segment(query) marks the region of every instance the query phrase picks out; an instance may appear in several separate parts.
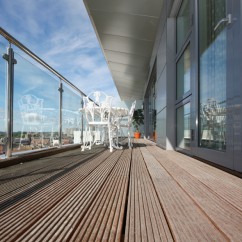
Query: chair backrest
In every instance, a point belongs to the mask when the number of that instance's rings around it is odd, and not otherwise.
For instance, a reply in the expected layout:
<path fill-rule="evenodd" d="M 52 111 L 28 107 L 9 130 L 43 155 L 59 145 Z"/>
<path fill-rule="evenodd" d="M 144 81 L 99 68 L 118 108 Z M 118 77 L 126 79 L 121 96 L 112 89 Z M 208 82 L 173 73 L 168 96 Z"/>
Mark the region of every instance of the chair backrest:
<path fill-rule="evenodd" d="M 112 102 L 112 97 L 107 95 L 103 92 L 96 91 L 91 93 L 88 96 L 83 98 L 84 105 L 84 109 L 86 117 L 87 122 L 97 122 L 101 123 L 108 122 L 110 119 L 111 106 Z"/>
<path fill-rule="evenodd" d="M 108 97 L 104 92 L 98 91 L 93 91 L 95 92 L 90 92 L 92 93 L 88 94 L 87 99 L 88 97 L 89 101 L 93 101 L 96 105 L 101 106 L 101 105 L 106 103 L 107 101 L 107 97 Z"/>

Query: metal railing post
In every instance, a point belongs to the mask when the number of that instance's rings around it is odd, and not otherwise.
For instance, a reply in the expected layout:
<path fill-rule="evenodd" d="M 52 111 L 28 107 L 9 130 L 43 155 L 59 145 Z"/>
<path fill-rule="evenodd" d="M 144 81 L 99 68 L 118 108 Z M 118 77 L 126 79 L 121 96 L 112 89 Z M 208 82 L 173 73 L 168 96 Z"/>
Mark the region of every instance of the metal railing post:
<path fill-rule="evenodd" d="M 6 112 L 7 116 L 7 132 L 6 151 L 6 158 L 8 158 L 12 156 L 12 146 L 13 136 L 12 138 L 13 132 L 13 103 L 14 83 L 14 64 L 18 63 L 17 62 L 14 58 L 14 52 L 12 48 L 11 47 L 11 43 L 8 49 L 8 54 L 4 54 L 3 57 L 8 63 L 7 80 L 7 108 Z"/>
<path fill-rule="evenodd" d="M 62 112 L 63 102 L 62 104 L 63 100 L 63 85 L 61 80 L 60 79 L 60 83 L 58 91 L 59 91 L 59 147 L 63 146 L 62 145 Z"/>

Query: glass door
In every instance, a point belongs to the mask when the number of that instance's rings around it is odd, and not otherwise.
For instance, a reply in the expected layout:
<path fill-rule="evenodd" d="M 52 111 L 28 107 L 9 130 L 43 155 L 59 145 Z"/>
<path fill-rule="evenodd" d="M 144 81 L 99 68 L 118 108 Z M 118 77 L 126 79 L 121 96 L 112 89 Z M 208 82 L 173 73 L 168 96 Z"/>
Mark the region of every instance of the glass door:
<path fill-rule="evenodd" d="M 231 6 L 233 1 L 219 0 L 200 0 L 198 5 L 199 21 L 199 96 L 199 148 L 198 155 L 229 168 L 233 168 L 233 118 L 230 108 L 231 104 L 230 102 L 231 96 L 230 89 L 233 84 L 233 68 L 230 64 L 230 60 L 233 54 L 233 31 Z"/>

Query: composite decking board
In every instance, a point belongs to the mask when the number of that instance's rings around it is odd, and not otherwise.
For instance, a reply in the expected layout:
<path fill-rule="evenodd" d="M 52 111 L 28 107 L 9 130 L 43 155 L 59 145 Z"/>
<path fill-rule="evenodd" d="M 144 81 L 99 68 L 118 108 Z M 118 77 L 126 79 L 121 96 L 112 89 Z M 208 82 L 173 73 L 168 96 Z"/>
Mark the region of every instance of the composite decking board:
<path fill-rule="evenodd" d="M 175 241 L 228 241 L 228 237 L 225 236 L 211 221 L 197 205 L 184 191 L 180 186 L 173 178 L 160 164 L 149 151 L 144 147 L 140 147 L 142 153 L 148 169 L 153 181 L 168 222 Z"/>
<path fill-rule="evenodd" d="M 165 218 L 152 182 L 149 175 L 139 148 L 135 145 L 133 149 L 133 156 L 131 168 L 130 178 L 130 182 L 128 206 L 128 210 L 125 234 L 125 241 L 173 241 L 172 237 Z"/>
<path fill-rule="evenodd" d="M 75 187 L 62 201 L 55 205 L 55 207 L 48 211 L 42 218 L 35 222 L 33 226 L 29 231 L 35 231 L 34 235 L 30 234 L 32 241 L 50 241 L 54 237 L 55 239 L 55 234 L 60 235 L 62 230 L 67 231 L 73 227 L 73 220 L 75 223 L 84 216 L 85 212 L 88 208 L 94 199 L 97 192 L 107 178 L 110 172 L 117 161 L 118 157 L 122 154 L 119 152 L 115 152 L 111 155 L 96 169 L 84 180 L 84 187 L 87 186 L 86 191 L 87 192 L 83 191 L 83 185 L 82 183 Z M 27 237 L 24 233 L 21 239 L 19 237 L 19 241 Z M 62 239 L 56 238 L 58 240 L 62 241 Z"/>
<path fill-rule="evenodd" d="M 107 151 L 97 158 L 88 163 L 83 167 L 72 172 L 72 179 L 70 179 L 69 174 L 48 186 L 35 194 L 31 194 L 31 196 L 22 201 L 11 208 L 7 209 L 1 216 L 0 221 L 0 228 L 2 233 L 0 235 L 0 239 L 5 236 L 9 237 L 13 235 L 16 237 L 23 232 L 19 229 L 22 227 L 24 231 L 30 227 L 36 222 L 50 210 L 69 193 L 75 188 L 77 184 L 81 182 L 90 173 L 100 164 L 107 158 L 110 156 L 109 152 Z"/>
<path fill-rule="evenodd" d="M 156 150 L 165 157 L 170 157 L 168 158 L 177 165 L 181 167 L 194 177 L 200 181 L 223 199 L 227 201 L 235 207 L 242 211 L 242 179 L 234 176 L 223 171 L 213 167 L 209 165 L 178 153 L 173 151 L 169 151 L 169 152 L 161 150 L 156 146 Z"/>
<path fill-rule="evenodd" d="M 43 184 L 44 187 L 44 181 L 51 177 L 57 177 L 58 174 L 62 175 L 63 173 L 82 165 L 88 159 L 92 158 L 97 155 L 88 153 L 80 155 L 81 151 L 76 150 L 71 152 L 74 154 L 68 154 L 63 157 L 58 157 L 54 156 L 49 159 L 44 158 L 33 162 L 28 162 L 21 165 L 16 165 L 7 169 L 11 170 L 2 176 L 0 174 L 0 180 L 5 181 L 0 186 L 0 204 L 9 199 L 13 200 L 13 195 L 17 201 L 19 193 L 20 194 L 27 189 L 35 191 L 38 184 Z M 12 171 L 15 166 L 21 174 L 15 174 L 17 173 Z M 103 149 L 99 150 L 95 150 L 99 153 L 103 151 Z M 9 177 L 7 179 L 6 175 L 7 173 Z"/>
<path fill-rule="evenodd" d="M 223 199 L 214 192 L 193 176 L 174 162 L 174 159 L 180 157 L 173 157 L 172 161 L 168 156 L 161 155 L 157 148 L 148 148 L 160 163 L 173 178 L 184 190 L 195 202 L 201 209 L 213 222 L 231 241 L 235 241 L 239 239 L 239 237 L 242 242 L 242 215 L 241 211 L 237 209 L 230 203 Z"/>

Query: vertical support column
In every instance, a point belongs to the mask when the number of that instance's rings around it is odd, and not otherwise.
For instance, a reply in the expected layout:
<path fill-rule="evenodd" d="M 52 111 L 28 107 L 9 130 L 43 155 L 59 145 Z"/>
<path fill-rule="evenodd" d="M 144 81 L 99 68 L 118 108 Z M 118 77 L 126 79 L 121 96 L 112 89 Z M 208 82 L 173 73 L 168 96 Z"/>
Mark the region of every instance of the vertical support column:
<path fill-rule="evenodd" d="M 11 43 L 8 49 L 8 54 L 4 54 L 3 57 L 8 63 L 7 82 L 7 128 L 7 133 L 6 152 L 6 158 L 8 158 L 12 156 L 12 144 L 13 124 L 13 100 L 14 80 L 14 64 L 18 63 L 17 62 L 14 58 L 14 52 L 12 48 L 11 47 Z"/>
<path fill-rule="evenodd" d="M 63 146 L 62 145 L 62 108 L 63 104 L 62 106 L 63 98 L 63 85 L 61 80 L 60 79 L 60 83 L 58 91 L 60 92 L 59 95 L 59 147 Z"/>

